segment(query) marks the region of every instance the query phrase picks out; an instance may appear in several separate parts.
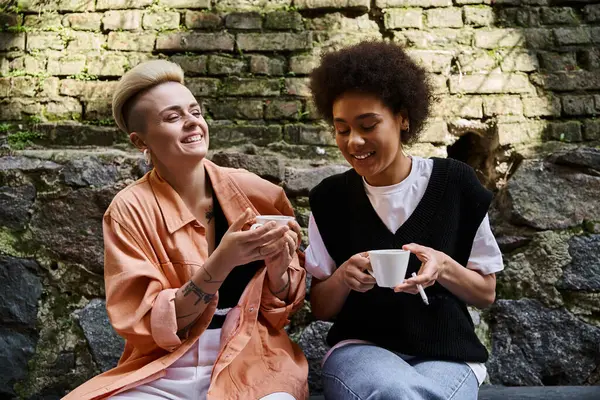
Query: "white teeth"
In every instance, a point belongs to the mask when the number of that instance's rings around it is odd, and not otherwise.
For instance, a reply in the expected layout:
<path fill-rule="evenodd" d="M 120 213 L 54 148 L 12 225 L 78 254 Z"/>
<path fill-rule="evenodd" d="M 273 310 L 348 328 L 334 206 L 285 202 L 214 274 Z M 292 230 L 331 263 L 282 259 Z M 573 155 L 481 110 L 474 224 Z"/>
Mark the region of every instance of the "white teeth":
<path fill-rule="evenodd" d="M 184 140 L 183 143 L 190 143 L 197 142 L 203 139 L 203 136 L 201 135 L 195 135 L 190 137 L 189 137 Z"/>
<path fill-rule="evenodd" d="M 374 154 L 374 152 L 370 152 L 365 154 L 359 155 L 353 155 L 353 157 L 359 160 L 363 160 L 369 157 Z"/>

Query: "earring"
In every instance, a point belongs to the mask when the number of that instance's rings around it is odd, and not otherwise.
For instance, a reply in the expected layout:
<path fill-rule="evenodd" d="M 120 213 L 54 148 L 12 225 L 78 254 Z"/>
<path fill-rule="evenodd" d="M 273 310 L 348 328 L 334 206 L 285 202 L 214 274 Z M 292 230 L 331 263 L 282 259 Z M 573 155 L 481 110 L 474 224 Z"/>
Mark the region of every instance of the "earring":
<path fill-rule="evenodd" d="M 149 148 L 145 148 L 143 151 L 143 155 L 145 163 L 148 166 L 150 166 L 152 162 L 151 157 L 150 151 L 147 149 Z"/>

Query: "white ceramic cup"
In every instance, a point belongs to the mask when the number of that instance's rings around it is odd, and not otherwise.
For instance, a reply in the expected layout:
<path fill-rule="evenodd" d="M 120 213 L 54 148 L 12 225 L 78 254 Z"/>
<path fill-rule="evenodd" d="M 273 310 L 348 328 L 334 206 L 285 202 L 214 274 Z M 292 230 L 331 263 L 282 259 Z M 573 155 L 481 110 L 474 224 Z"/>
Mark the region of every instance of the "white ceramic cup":
<path fill-rule="evenodd" d="M 410 255 L 410 251 L 391 249 L 389 250 L 374 250 L 368 252 L 371 265 L 373 271 L 368 271 L 371 275 L 375 277 L 378 286 L 383 287 L 394 287 L 400 284 L 404 281 L 406 274 Z"/>
<path fill-rule="evenodd" d="M 250 229 L 253 230 L 271 221 L 275 221 L 278 226 L 283 226 L 288 224 L 288 222 L 294 220 L 294 217 L 282 215 L 260 215 L 256 217 L 256 223 L 252 225 Z"/>

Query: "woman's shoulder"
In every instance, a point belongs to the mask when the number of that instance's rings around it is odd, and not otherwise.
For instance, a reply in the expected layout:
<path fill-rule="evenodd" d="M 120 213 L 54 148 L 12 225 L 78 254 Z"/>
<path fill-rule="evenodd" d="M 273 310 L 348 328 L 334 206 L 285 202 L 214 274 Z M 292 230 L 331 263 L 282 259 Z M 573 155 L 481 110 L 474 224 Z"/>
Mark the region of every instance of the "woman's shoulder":
<path fill-rule="evenodd" d="M 275 198 L 281 195 L 283 188 L 245 169 L 239 168 L 231 168 L 218 166 L 214 166 L 219 170 L 219 174 L 227 175 L 240 189 L 244 194 L 271 198 Z"/>
<path fill-rule="evenodd" d="M 148 205 L 153 203 L 154 196 L 149 181 L 150 171 L 141 178 L 131 183 L 121 190 L 115 195 L 105 213 L 105 216 L 114 217 L 122 220 L 125 215 L 130 214 L 136 210 L 146 209 Z"/>

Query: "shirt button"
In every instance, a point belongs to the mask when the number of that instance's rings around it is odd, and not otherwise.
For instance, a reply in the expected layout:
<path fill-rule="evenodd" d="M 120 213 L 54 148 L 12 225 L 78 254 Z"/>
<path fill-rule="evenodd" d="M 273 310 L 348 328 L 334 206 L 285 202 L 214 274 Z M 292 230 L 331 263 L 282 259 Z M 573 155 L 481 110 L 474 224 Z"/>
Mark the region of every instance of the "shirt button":
<path fill-rule="evenodd" d="M 251 312 L 255 311 L 254 310 L 254 307 L 250 307 L 249 310 Z"/>

